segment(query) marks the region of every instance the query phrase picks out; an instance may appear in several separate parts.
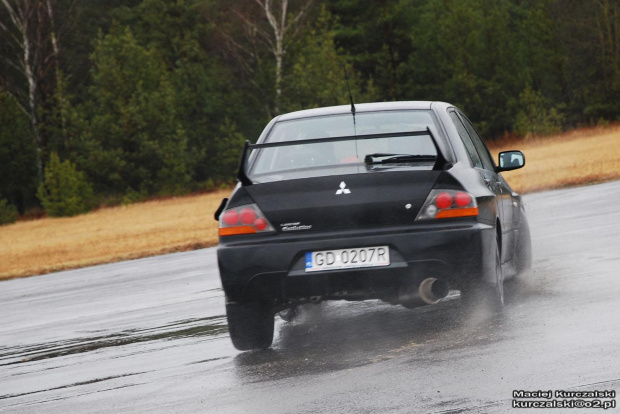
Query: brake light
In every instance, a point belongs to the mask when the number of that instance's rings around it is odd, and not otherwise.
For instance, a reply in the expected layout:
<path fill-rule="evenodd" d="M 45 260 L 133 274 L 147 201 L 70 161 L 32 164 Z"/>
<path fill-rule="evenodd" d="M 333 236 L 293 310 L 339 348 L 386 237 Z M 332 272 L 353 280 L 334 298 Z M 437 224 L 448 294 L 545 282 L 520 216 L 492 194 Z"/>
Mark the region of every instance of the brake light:
<path fill-rule="evenodd" d="M 222 220 L 225 224 L 229 225 L 233 225 L 237 224 L 239 219 L 239 215 L 236 210 L 230 210 L 225 212 L 222 216 Z"/>
<path fill-rule="evenodd" d="M 226 236 L 248 234 L 253 234 L 272 231 L 274 230 L 270 223 L 264 216 L 256 204 L 250 204 L 229 209 L 223 212 L 220 217 L 219 230 L 219 236 Z"/>
<path fill-rule="evenodd" d="M 455 201 L 457 206 L 460 207 L 466 207 L 470 205 L 472 198 L 468 193 L 463 192 L 459 192 L 456 194 Z"/>
<path fill-rule="evenodd" d="M 450 194 L 446 192 L 442 192 L 436 196 L 435 203 L 436 207 L 440 209 L 445 209 L 449 208 L 452 204 L 453 203 L 453 199 L 451 195 Z"/>
<path fill-rule="evenodd" d="M 253 224 L 255 219 L 256 219 L 256 213 L 250 208 L 246 208 L 242 209 L 239 215 L 243 224 L 248 225 Z"/>
<path fill-rule="evenodd" d="M 259 218 L 254 221 L 254 227 L 259 231 L 264 231 L 267 227 L 267 223 L 266 219 L 262 218 Z"/>
<path fill-rule="evenodd" d="M 479 212 L 476 200 L 472 195 L 466 192 L 453 190 L 432 190 L 415 220 L 422 220 L 461 217 L 478 216 Z"/>

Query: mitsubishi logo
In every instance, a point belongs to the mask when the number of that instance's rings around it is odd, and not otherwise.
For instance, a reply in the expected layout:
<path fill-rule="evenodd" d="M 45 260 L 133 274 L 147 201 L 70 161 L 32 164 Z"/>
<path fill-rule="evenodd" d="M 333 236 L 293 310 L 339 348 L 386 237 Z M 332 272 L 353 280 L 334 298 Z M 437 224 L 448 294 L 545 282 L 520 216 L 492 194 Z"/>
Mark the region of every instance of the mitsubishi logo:
<path fill-rule="evenodd" d="M 341 188 L 335 192 L 336 195 L 345 194 L 350 194 L 351 192 L 350 190 L 346 188 L 346 183 L 343 181 L 342 181 L 339 186 Z"/>

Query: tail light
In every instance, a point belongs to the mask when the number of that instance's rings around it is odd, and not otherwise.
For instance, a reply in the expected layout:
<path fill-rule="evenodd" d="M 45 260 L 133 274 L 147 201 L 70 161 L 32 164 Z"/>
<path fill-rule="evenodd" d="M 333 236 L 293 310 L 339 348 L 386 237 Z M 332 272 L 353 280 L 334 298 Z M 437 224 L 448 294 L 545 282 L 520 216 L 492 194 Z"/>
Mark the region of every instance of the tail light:
<path fill-rule="evenodd" d="M 225 236 L 247 234 L 253 234 L 274 231 L 273 227 L 265 217 L 256 204 L 248 204 L 229 209 L 223 211 L 219 218 L 219 236 Z"/>
<path fill-rule="evenodd" d="M 416 220 L 422 220 L 448 218 L 460 217 L 477 216 L 479 212 L 476 200 L 472 195 L 464 191 L 450 190 L 440 190 L 436 189 L 431 191 L 417 217 Z"/>

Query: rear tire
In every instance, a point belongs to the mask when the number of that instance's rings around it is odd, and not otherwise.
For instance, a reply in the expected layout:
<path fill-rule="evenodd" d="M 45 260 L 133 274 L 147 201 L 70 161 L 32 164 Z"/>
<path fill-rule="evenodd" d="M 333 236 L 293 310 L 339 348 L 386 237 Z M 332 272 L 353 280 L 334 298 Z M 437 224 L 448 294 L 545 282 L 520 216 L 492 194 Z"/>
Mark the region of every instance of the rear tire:
<path fill-rule="evenodd" d="M 517 245 L 516 257 L 517 271 L 515 277 L 526 275 L 530 272 L 532 265 L 532 252 L 530 231 L 528 222 L 524 214 L 518 230 L 519 239 Z"/>
<path fill-rule="evenodd" d="M 487 310 L 493 313 L 500 313 L 504 306 L 504 279 L 501 264 L 501 244 L 498 233 L 496 240 L 494 275 L 495 280 L 495 284 L 491 284 L 480 279 L 477 283 L 468 286 L 461 290 L 461 300 L 465 307 L 470 310 L 477 309 Z"/>
<path fill-rule="evenodd" d="M 274 329 L 274 317 L 269 307 L 258 303 L 246 303 L 242 304 L 234 303 L 228 303 L 226 306 L 227 318 L 229 331 L 232 342 L 236 349 L 243 351 L 258 349 L 265 349 L 272 345 Z"/>

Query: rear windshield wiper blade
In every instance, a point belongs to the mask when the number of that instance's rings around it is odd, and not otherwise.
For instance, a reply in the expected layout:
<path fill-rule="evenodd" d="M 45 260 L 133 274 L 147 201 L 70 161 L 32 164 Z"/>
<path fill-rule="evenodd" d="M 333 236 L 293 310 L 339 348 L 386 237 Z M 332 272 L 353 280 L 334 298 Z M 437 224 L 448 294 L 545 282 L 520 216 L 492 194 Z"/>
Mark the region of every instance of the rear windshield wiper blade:
<path fill-rule="evenodd" d="M 380 164 L 393 163 L 416 162 L 436 162 L 437 157 L 433 155 L 425 155 L 403 154 L 379 153 L 375 153 L 371 154 L 367 154 L 364 158 L 364 162 L 367 164 Z M 380 160 L 373 160 L 376 158 L 384 158 Z"/>

